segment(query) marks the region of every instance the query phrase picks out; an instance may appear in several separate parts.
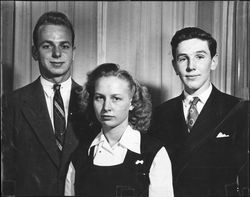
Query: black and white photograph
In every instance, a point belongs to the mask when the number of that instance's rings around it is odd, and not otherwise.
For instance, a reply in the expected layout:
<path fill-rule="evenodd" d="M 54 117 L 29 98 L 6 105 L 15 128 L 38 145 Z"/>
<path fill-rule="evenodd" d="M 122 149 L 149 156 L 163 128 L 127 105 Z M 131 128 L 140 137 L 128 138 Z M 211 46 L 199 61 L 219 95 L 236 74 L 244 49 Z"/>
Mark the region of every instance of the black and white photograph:
<path fill-rule="evenodd" d="M 30 196 L 132 197 L 250 197 L 249 176 L 250 77 L 250 2 L 237 0 L 233 1 L 8 1 L 0 1 L 1 26 L 0 30 L 1 44 L 0 54 L 1 132 L 1 197 Z"/>

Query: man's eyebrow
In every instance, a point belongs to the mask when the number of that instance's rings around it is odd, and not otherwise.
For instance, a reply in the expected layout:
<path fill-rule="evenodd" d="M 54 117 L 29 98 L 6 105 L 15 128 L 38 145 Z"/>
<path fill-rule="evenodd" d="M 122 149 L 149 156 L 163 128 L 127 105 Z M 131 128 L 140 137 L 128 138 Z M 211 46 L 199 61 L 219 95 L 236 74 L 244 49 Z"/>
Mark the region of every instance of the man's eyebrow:
<path fill-rule="evenodd" d="M 195 54 L 200 53 L 209 54 L 204 50 L 198 50 L 200 51 L 196 51 Z M 189 54 L 185 53 L 181 53 L 176 56 L 177 58 L 181 56 L 187 56 Z"/>
<path fill-rule="evenodd" d="M 60 44 L 68 44 L 72 45 L 70 41 L 64 41 L 60 42 Z"/>
<path fill-rule="evenodd" d="M 38 45 L 41 45 L 45 43 L 47 43 L 53 45 L 54 45 L 54 42 L 49 40 L 45 40 L 43 41 Z M 72 45 L 70 41 L 61 41 L 59 42 L 60 46 L 62 44 L 67 44 Z"/>
<path fill-rule="evenodd" d="M 199 50 L 201 51 L 196 51 L 196 53 L 203 53 L 207 54 L 208 53 L 204 50 Z"/>
<path fill-rule="evenodd" d="M 177 55 L 176 58 L 180 57 L 181 56 L 187 56 L 187 54 L 185 53 L 181 53 Z"/>

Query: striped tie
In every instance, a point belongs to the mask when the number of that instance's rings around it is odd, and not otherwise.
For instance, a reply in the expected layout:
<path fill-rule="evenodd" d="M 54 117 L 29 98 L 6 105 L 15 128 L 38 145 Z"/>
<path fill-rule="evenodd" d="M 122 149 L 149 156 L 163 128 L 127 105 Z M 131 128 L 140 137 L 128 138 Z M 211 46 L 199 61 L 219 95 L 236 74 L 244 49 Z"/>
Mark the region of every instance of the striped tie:
<path fill-rule="evenodd" d="M 55 92 L 53 101 L 54 121 L 54 125 L 56 141 L 58 147 L 60 151 L 62 151 L 64 139 L 65 127 L 65 117 L 63 101 L 60 92 L 60 84 L 55 84 L 53 88 L 54 88 L 54 92 Z"/>
<path fill-rule="evenodd" d="M 194 97 L 193 102 L 192 100 L 191 105 L 189 109 L 187 121 L 187 124 L 189 131 L 190 132 L 197 118 L 199 113 L 198 112 L 196 106 L 197 102 L 198 104 L 199 99 L 198 97 Z"/>

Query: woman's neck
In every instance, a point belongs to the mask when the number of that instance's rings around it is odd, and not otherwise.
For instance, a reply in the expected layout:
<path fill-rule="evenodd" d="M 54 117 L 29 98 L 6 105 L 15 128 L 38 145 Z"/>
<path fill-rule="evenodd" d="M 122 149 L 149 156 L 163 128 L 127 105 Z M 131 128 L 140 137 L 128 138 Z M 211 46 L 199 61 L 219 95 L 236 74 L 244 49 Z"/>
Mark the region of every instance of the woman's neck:
<path fill-rule="evenodd" d="M 123 134 L 127 128 L 128 124 L 122 124 L 120 125 L 116 126 L 118 127 L 111 128 L 107 129 L 109 128 L 103 128 L 103 132 L 107 140 L 111 147 L 115 145 L 121 138 Z"/>

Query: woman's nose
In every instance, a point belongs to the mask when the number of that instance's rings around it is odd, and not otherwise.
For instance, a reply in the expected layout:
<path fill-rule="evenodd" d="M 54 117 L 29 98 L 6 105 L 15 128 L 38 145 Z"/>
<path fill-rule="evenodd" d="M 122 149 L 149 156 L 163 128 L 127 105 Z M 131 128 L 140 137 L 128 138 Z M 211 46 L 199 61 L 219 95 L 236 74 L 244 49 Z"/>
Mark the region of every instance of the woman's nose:
<path fill-rule="evenodd" d="M 109 100 L 105 100 L 104 104 L 103 105 L 103 109 L 106 111 L 110 111 L 111 107 L 110 101 Z"/>

